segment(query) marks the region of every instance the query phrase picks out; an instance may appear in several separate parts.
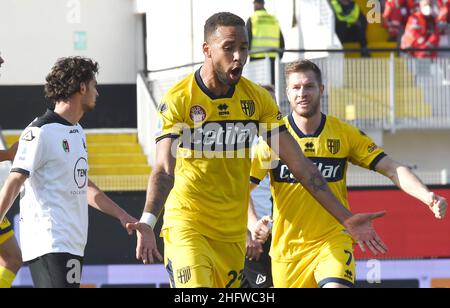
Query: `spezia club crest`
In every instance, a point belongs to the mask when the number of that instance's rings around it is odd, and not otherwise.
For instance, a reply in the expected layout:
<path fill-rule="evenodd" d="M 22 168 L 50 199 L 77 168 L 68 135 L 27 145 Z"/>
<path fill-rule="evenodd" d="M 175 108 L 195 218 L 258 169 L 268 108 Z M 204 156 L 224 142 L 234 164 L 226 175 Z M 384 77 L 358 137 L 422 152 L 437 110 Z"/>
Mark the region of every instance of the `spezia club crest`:
<path fill-rule="evenodd" d="M 202 107 L 198 105 L 195 105 L 191 107 L 190 112 L 190 116 L 191 120 L 195 123 L 203 122 L 206 118 L 206 112 Z"/>

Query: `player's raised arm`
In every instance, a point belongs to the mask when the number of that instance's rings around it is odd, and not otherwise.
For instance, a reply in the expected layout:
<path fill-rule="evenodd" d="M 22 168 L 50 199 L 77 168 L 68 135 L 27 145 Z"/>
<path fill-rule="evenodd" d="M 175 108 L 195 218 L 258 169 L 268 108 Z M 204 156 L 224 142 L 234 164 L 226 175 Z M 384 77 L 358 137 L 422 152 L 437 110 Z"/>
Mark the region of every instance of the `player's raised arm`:
<path fill-rule="evenodd" d="M 299 146 L 288 132 L 281 132 L 278 137 L 274 137 L 268 142 L 279 142 L 279 147 L 272 146 L 273 150 L 278 148 L 280 158 L 287 164 L 291 172 L 321 205 L 343 225 L 347 228 L 348 231 L 359 244 L 364 252 L 364 245 L 367 245 L 374 254 L 387 252 L 387 248 L 377 234 L 372 225 L 372 220 L 384 216 L 383 212 L 371 214 L 353 214 L 346 208 L 342 204 L 333 194 L 329 188 L 327 182 L 314 164 L 304 156 Z"/>
<path fill-rule="evenodd" d="M 426 204 L 433 213 L 437 219 L 443 219 L 445 216 L 447 208 L 447 200 L 444 198 L 430 191 L 416 175 L 407 167 L 397 162 L 386 156 L 376 165 L 375 170 L 389 178 L 394 184 L 408 194 Z"/>
<path fill-rule="evenodd" d="M 163 208 L 167 198 L 174 185 L 174 172 L 176 159 L 172 150 L 175 146 L 176 141 L 171 138 L 164 138 L 157 143 L 156 148 L 156 161 L 149 178 L 146 201 L 143 214 L 140 221 L 133 224 L 128 224 L 127 227 L 130 230 L 137 230 L 138 240 L 136 250 L 136 258 L 141 259 L 145 264 L 154 262 L 154 257 L 163 260 L 157 248 L 155 236 L 153 230 L 156 223 L 157 219 Z"/>

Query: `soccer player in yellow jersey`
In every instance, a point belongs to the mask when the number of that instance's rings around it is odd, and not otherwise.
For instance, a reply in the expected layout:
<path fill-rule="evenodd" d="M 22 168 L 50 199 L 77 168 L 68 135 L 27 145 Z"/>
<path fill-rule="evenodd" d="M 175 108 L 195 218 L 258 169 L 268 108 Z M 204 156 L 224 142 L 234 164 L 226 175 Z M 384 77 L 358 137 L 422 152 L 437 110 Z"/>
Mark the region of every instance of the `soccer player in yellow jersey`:
<path fill-rule="evenodd" d="M 0 223 L 0 288 L 9 288 L 11 286 L 16 274 L 22 265 L 21 251 L 16 240 L 10 223 L 6 217 Z M 0 161 L 13 160 L 17 150 L 18 143 L 15 143 L 11 148 L 4 150 L 0 150 Z M 0 57 L 0 67 L 5 61 Z"/>
<path fill-rule="evenodd" d="M 145 207 L 140 222 L 128 225 L 129 230 L 138 230 L 137 258 L 148 264 L 161 256 L 156 246 L 154 233 L 152 229 L 161 210 L 165 206 L 164 223 L 161 234 L 164 239 L 164 261 L 173 287 L 239 287 L 244 266 L 250 167 L 251 167 L 250 148 L 257 133 L 265 136 L 273 148 L 277 149 L 294 173 L 324 206 L 362 242 L 375 244 L 374 251 L 384 252 L 386 248 L 372 227 L 371 221 L 382 214 L 352 214 L 332 194 L 320 172 L 302 153 L 298 145 L 286 129 L 277 106 L 267 91 L 241 76 L 248 54 L 248 39 L 244 21 L 232 13 L 217 13 L 210 17 L 205 23 L 203 50 L 205 59 L 202 67 L 179 82 L 168 91 L 159 106 L 159 131 L 156 137 L 156 161 L 150 176 Z"/>
<path fill-rule="evenodd" d="M 261 142 L 253 160 L 251 174 L 252 189 L 269 171 L 274 205 L 271 254 L 274 287 L 352 287 L 355 279 L 355 264 L 353 256 L 353 238 L 345 231 L 345 227 L 328 213 L 324 209 L 305 188 L 284 159 L 272 154 L 266 143 Z M 331 190 L 340 201 L 347 207 L 346 173 L 349 162 L 365 168 L 374 170 L 388 177 L 402 190 L 426 204 L 439 220 L 445 216 L 447 205 L 446 200 L 430 191 L 407 167 L 391 159 L 366 135 L 356 128 L 333 117 L 324 115 L 321 111 L 320 102 L 324 89 L 320 69 L 314 64 L 306 59 L 288 64 L 285 70 L 288 98 L 293 112 L 285 118 L 286 127 L 301 147 L 304 153 L 317 167 L 327 181 Z"/>

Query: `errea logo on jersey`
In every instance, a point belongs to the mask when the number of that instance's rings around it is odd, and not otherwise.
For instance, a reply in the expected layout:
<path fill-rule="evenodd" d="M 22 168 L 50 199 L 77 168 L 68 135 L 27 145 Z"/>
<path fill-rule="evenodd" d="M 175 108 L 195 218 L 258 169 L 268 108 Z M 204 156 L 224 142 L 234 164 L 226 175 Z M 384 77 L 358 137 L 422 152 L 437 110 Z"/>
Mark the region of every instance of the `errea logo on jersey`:
<path fill-rule="evenodd" d="M 315 146 L 313 142 L 307 142 L 306 144 L 305 142 L 304 148 L 304 152 L 310 152 L 315 153 Z"/>
<path fill-rule="evenodd" d="M 226 117 L 230 115 L 230 113 L 228 109 L 229 109 L 229 106 L 228 105 L 224 103 L 225 104 L 221 104 L 217 106 L 218 110 L 218 112 L 219 116 Z"/>
<path fill-rule="evenodd" d="M 21 139 L 21 140 L 26 141 L 31 141 L 36 137 L 33 135 L 33 131 L 31 130 L 27 132 L 26 132 Z"/>

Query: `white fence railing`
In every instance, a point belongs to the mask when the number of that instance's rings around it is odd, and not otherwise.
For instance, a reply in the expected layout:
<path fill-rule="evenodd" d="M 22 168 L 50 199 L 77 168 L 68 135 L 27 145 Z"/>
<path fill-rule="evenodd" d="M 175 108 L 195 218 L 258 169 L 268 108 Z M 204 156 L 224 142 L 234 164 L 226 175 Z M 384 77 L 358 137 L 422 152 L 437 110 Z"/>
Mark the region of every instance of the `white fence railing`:
<path fill-rule="evenodd" d="M 155 122 L 157 121 L 156 105 L 152 98 L 148 88 L 147 82 L 145 77 L 139 74 L 137 77 L 137 115 L 138 137 L 139 142 L 147 156 L 149 165 L 153 166 L 154 164 L 156 146 L 154 137 L 156 133 L 157 126 Z"/>
<path fill-rule="evenodd" d="M 351 123 L 359 128 L 367 130 L 428 129 L 450 129 L 450 61 L 447 57 L 433 60 L 400 57 L 361 59 L 348 59 L 339 54 L 332 54 L 328 57 L 314 60 L 322 70 L 325 92 L 322 102 L 324 112 Z M 148 90 L 143 79 L 138 79 L 138 115 L 139 137 L 151 164 L 154 151 L 154 135 L 156 128 L 156 105 L 161 99 L 164 93 L 182 78 L 199 67 L 199 66 L 149 74 L 151 94 Z M 363 170 L 359 172 L 348 172 L 348 186 L 376 186 L 393 185 L 388 179 L 375 173 Z M 243 75 L 258 83 L 267 83 L 270 77 L 270 71 L 267 61 L 248 62 Z M 286 85 L 283 72 L 285 64 L 277 61 L 276 78 L 277 100 L 283 113 L 287 114 L 290 110 L 285 91 Z M 446 170 L 416 172 L 426 184 L 450 184 L 449 176 Z"/>
<path fill-rule="evenodd" d="M 362 129 L 377 129 L 394 131 L 398 129 L 450 129 L 450 58 L 424 59 L 418 59 L 407 57 L 375 58 L 369 59 L 350 59 L 331 56 L 314 60 L 322 70 L 325 87 L 325 91 L 322 103 L 324 112 L 330 114 L 355 125 Z M 289 104 L 284 90 L 279 92 L 279 104 L 283 113 L 289 112 Z M 277 79 L 280 89 L 286 89 L 284 77 L 281 73 Z M 283 72 L 284 64 L 280 63 L 280 71 Z"/>
<path fill-rule="evenodd" d="M 331 54 L 327 57 L 314 60 L 322 70 L 325 87 L 325 91 L 322 103 L 323 111 L 355 125 L 362 129 L 377 129 L 381 130 L 414 129 L 428 128 L 433 129 L 445 129 L 450 128 L 450 58 L 439 58 L 432 61 L 428 59 L 418 59 L 401 57 L 362 59 L 348 59 L 339 54 Z M 157 73 L 153 73 L 149 76 L 152 95 L 157 104 L 161 99 L 164 93 L 179 80 L 200 66 L 196 66 Z M 260 84 L 267 84 L 270 79 L 270 67 L 267 61 L 255 61 L 247 63 L 244 72 L 244 76 Z M 286 115 L 290 109 L 285 90 L 286 86 L 283 72 L 285 64 L 278 61 L 276 79 L 277 96 L 281 111 Z"/>

